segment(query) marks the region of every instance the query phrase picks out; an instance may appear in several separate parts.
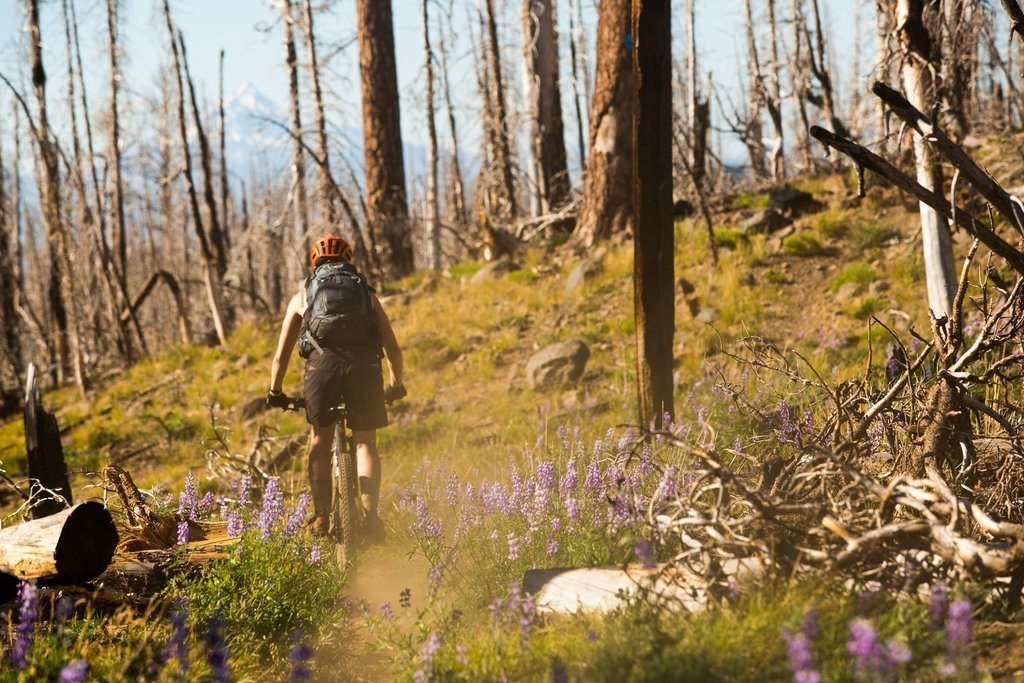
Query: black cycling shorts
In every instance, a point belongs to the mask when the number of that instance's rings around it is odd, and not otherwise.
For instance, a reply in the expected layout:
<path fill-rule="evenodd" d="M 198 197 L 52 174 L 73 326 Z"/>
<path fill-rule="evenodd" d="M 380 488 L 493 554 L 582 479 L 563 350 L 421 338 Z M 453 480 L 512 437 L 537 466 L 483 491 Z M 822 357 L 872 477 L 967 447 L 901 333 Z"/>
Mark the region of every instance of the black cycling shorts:
<path fill-rule="evenodd" d="M 388 420 L 380 359 L 361 359 L 328 350 L 323 352 L 314 351 L 306 361 L 304 383 L 307 421 L 313 426 L 322 427 L 330 426 L 333 422 L 330 410 L 343 402 L 347 408 L 349 428 L 357 431 L 378 429 L 387 426 Z"/>

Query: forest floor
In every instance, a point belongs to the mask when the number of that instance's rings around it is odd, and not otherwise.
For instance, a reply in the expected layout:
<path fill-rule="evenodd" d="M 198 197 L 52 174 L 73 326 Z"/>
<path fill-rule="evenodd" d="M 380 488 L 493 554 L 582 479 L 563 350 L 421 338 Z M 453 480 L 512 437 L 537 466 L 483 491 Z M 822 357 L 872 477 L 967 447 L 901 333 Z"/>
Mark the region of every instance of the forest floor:
<path fill-rule="evenodd" d="M 510 272 L 484 279 L 474 278 L 481 264 L 461 264 L 440 275 L 417 275 L 385 287 L 385 303 L 406 354 L 408 399 L 393 410 L 393 424 L 379 434 L 384 466 L 383 516 L 390 529 L 388 544 L 365 554 L 343 590 L 347 596 L 373 606 L 399 603 L 402 589 L 411 588 L 412 600 L 397 622 L 416 631 L 431 605 L 431 562 L 404 526 L 403 489 L 428 480 L 422 474 L 436 467 L 456 474 L 460 482 L 507 481 L 511 472 L 536 468 L 540 436 L 547 443 L 574 429 L 577 442 L 589 445 L 615 427 L 634 422 L 634 347 L 630 244 L 609 244 L 592 254 L 603 266 L 577 290 L 566 291 L 566 279 L 580 258 L 538 248 L 522 254 Z M 887 355 L 885 334 L 868 324 L 872 315 L 896 330 L 927 329 L 916 207 L 893 192 L 874 187 L 858 200 L 852 176 L 825 175 L 792 180 L 792 186 L 810 192 L 822 204 L 773 234 L 749 234 L 741 225 L 769 202 L 766 192 L 737 193 L 716 216 L 720 261 L 714 265 L 703 226 L 690 220 L 677 224 L 677 277 L 684 279 L 677 298 L 676 409 L 680 419 L 714 413 L 721 443 L 748 436 L 749 425 L 731 422 L 714 389 L 715 367 L 730 363 L 727 354 L 742 336 L 757 335 L 804 354 L 827 377 L 840 379 L 863 373 L 870 352 L 876 364 Z M 176 493 L 189 472 L 213 493 L 226 491 L 231 483 L 207 476 L 207 451 L 212 448 L 245 454 L 262 428 L 279 440 L 271 451 L 287 449 L 280 469 L 287 493 L 304 487 L 303 416 L 259 410 L 277 337 L 277 321 L 255 320 L 243 324 L 224 347 L 177 346 L 101 383 L 86 400 L 68 388 L 48 394 L 45 400 L 57 409 L 77 496 L 98 496 L 95 473 L 109 460 L 130 470 L 140 486 Z M 407 635 L 405 651 L 379 628 L 343 629 L 318 650 L 318 678 L 371 680 L 410 675 L 427 634 Z M 532 354 L 551 343 L 579 339 L 592 351 L 584 376 L 577 386 L 536 390 L 528 387 L 524 367 Z M 553 648 L 564 648 L 575 677 L 612 680 L 622 671 L 585 648 L 592 632 L 614 640 L 617 632 L 586 621 L 557 635 L 545 632 Z M 778 633 L 779 624 L 806 609 L 797 599 L 754 596 L 747 612 L 727 618 L 752 628 L 744 633 Z M 984 668 L 998 678 L 1024 667 L 1018 627 L 1009 625 L 984 627 L 993 660 Z M 22 474 L 24 445 L 18 420 L 0 426 L 0 464 L 13 475 Z M 718 626 L 672 635 L 678 642 L 723 647 Z M 544 678 L 554 663 L 525 664 L 512 677 Z M 301 362 L 293 360 L 284 388 L 299 393 Z M 729 667 L 702 669 L 711 678 L 731 679 Z M 577 632 L 579 647 L 556 639 Z M 772 667 L 784 661 L 784 647 L 777 646 Z M 958 254 L 967 250 L 963 234 L 957 236 Z M 339 670 L 336 657 L 349 658 Z"/>

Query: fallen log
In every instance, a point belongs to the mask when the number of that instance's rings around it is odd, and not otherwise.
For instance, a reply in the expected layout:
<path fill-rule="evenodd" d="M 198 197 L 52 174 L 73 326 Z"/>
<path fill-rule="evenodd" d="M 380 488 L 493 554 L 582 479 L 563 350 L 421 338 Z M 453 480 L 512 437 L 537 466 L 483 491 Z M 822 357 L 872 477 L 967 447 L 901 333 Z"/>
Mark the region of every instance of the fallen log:
<path fill-rule="evenodd" d="M 100 502 L 88 501 L 49 516 L 0 529 L 0 572 L 19 579 L 30 579 L 56 583 L 79 583 L 96 578 L 108 567 L 117 545 L 119 536 L 110 513 Z"/>

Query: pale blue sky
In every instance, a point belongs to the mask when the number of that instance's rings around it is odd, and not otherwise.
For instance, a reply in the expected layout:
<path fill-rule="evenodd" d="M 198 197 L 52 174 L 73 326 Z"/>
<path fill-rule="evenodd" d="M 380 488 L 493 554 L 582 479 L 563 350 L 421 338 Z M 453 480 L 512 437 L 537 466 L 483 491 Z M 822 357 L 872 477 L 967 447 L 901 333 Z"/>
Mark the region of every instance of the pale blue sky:
<path fill-rule="evenodd" d="M 282 35 L 276 12 L 267 0 L 171 0 L 175 18 L 186 37 L 193 74 L 211 103 L 216 94 L 218 51 L 226 48 L 225 89 L 229 95 L 249 82 L 285 111 L 287 80 L 283 62 Z M 359 92 L 354 34 L 354 0 L 335 0 L 331 13 L 319 15 L 317 29 L 322 54 L 339 47 L 325 79 L 335 122 L 344 127 L 359 126 Z M 152 96 L 157 92 L 158 67 L 167 57 L 167 41 L 158 0 L 121 0 L 123 45 L 129 98 L 140 94 Z M 736 85 L 744 51 L 739 0 L 698 0 L 698 41 L 703 72 L 712 71 L 716 83 L 726 88 Z M 416 143 L 424 138 L 424 122 L 418 106 L 421 91 L 422 45 L 419 0 L 393 0 L 399 79 L 403 97 L 402 124 L 407 139 Z M 453 0 L 456 36 L 453 84 L 465 136 L 462 145 L 473 150 L 477 144 L 476 83 L 471 70 L 468 13 L 478 0 Z M 76 0 L 90 92 L 95 112 L 105 107 L 107 70 L 105 0 Z M 20 82 L 27 78 L 24 55 L 22 0 L 0 0 L 0 71 Z M 63 92 L 65 63 L 60 0 L 43 0 L 43 31 L 52 93 Z M 824 0 L 838 57 L 849 56 L 856 0 Z M 504 0 L 503 20 L 516 71 L 505 76 L 517 86 L 519 82 L 519 0 Z M 583 0 L 592 51 L 595 13 L 595 0 Z M 864 63 L 873 56 L 873 36 L 865 24 Z M 675 32 L 681 59 L 683 27 L 681 11 L 676 11 Z M 1 93 L 3 122 L 10 120 L 9 94 Z M 841 96 L 845 96 L 851 70 L 844 68 L 840 75 Z M 559 0 L 560 23 L 567 25 L 568 1 Z M 564 90 L 566 116 L 573 112 L 568 88 Z M 563 76 L 568 72 L 568 50 L 562 45 Z M 575 139 L 574 123 L 566 121 L 569 144 Z M 865 18 L 870 19 L 873 3 L 865 3 Z M 731 157 L 738 153 L 732 144 L 726 149 Z M 448 6 L 450 0 L 441 0 L 432 7 Z M 63 112 L 54 112 L 59 126 Z"/>

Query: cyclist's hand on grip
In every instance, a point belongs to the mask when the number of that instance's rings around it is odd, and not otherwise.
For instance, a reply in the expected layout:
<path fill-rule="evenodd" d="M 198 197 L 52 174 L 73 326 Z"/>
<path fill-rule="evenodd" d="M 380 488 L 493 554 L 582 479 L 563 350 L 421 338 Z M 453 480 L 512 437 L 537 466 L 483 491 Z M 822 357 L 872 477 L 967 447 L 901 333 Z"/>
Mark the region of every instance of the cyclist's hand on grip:
<path fill-rule="evenodd" d="M 385 391 L 385 401 L 389 404 L 393 403 L 407 396 L 407 391 L 403 383 L 389 386 Z"/>
<path fill-rule="evenodd" d="M 291 408 L 291 400 L 287 395 L 280 391 L 275 391 L 271 390 L 267 392 L 266 403 L 270 408 L 287 409 Z"/>

